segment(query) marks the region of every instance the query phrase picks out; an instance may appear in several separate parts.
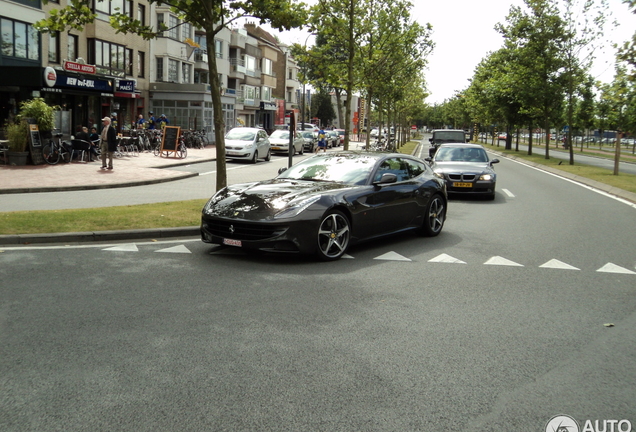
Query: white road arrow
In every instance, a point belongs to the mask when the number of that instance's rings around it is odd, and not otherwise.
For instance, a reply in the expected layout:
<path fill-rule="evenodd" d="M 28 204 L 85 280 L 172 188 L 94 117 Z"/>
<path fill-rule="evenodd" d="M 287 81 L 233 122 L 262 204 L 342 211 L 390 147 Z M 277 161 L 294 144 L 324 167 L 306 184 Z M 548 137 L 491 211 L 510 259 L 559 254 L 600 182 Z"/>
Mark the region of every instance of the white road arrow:
<path fill-rule="evenodd" d="M 555 259 L 551 259 L 551 260 L 547 262 L 540 266 L 538 267 L 543 268 L 565 269 L 568 270 L 580 270 L 580 269 L 560 261 Z"/>
<path fill-rule="evenodd" d="M 636 274 L 636 272 L 630 270 L 616 265 L 612 263 L 608 263 L 601 268 L 596 271 L 598 272 L 615 273 L 624 274 Z"/>
<path fill-rule="evenodd" d="M 462 261 L 451 256 L 447 254 L 442 254 L 428 261 L 429 262 L 447 263 L 462 264 L 466 264 L 466 262 Z"/>
<path fill-rule="evenodd" d="M 134 244 L 125 244 L 120 246 L 116 246 L 104 249 L 102 250 L 109 251 L 120 251 L 133 252 L 137 252 L 138 250 L 137 246 L 133 243 Z"/>
<path fill-rule="evenodd" d="M 486 265 L 491 265 L 512 266 L 519 266 L 523 267 L 523 265 L 509 260 L 505 258 L 498 256 L 494 256 L 484 263 Z"/>

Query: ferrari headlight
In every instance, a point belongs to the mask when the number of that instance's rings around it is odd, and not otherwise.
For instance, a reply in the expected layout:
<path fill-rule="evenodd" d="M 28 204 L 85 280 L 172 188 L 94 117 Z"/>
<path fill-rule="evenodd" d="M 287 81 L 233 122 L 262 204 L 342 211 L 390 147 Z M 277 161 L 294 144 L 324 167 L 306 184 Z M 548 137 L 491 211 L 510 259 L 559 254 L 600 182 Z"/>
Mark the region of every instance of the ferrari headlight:
<path fill-rule="evenodd" d="M 444 175 L 443 172 L 439 171 L 434 171 L 434 174 L 438 177 L 442 179 L 444 179 Z"/>
<path fill-rule="evenodd" d="M 316 195 L 308 198 L 296 201 L 291 201 L 288 206 L 283 209 L 274 215 L 274 218 L 278 219 L 295 217 L 306 209 L 311 205 L 319 200 L 321 197 L 320 195 Z"/>
<path fill-rule="evenodd" d="M 218 191 L 210 198 L 206 204 L 203 209 L 204 212 L 207 212 L 211 207 L 222 199 L 227 196 L 227 188 L 224 188 L 219 191 Z"/>

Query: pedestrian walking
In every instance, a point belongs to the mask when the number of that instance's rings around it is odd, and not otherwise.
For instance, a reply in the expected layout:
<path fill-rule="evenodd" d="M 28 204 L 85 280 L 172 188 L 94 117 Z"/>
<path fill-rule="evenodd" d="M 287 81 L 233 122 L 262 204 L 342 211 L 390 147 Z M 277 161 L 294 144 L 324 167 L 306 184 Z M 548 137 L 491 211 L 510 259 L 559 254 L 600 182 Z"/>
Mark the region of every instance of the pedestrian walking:
<path fill-rule="evenodd" d="M 113 154 L 117 148 L 117 134 L 115 128 L 111 124 L 111 119 L 107 117 L 102 118 L 103 128 L 100 137 L 101 156 L 102 164 L 101 169 L 113 170 Z"/>
<path fill-rule="evenodd" d="M 318 146 L 316 150 L 316 154 L 317 153 L 322 149 L 325 153 L 327 148 L 327 147 L 325 131 L 321 128 L 318 133 L 318 138 L 319 138 L 318 142 Z"/>

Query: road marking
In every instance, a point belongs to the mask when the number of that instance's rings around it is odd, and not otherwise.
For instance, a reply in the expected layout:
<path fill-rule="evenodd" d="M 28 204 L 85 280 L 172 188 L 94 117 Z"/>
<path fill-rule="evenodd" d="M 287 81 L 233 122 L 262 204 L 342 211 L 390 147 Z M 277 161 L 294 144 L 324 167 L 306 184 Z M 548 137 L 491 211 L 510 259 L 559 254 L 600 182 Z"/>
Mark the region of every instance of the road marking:
<path fill-rule="evenodd" d="M 449 263 L 462 264 L 466 264 L 466 262 L 462 261 L 451 256 L 447 254 L 441 254 L 434 258 L 428 261 L 428 262 Z"/>
<path fill-rule="evenodd" d="M 612 263 L 608 263 L 601 268 L 596 271 L 599 272 L 612 273 L 627 274 L 636 274 L 636 272 L 630 270 L 616 265 Z"/>
<path fill-rule="evenodd" d="M 509 196 L 507 197 L 514 198 L 515 198 L 515 195 L 507 189 L 503 189 L 501 190 Z"/>
<path fill-rule="evenodd" d="M 155 252 L 176 253 L 186 253 L 190 254 L 192 252 L 184 245 L 177 245 L 179 246 L 175 246 L 168 248 L 157 250 Z"/>
<path fill-rule="evenodd" d="M 112 247 L 103 249 L 101 250 L 108 251 L 118 251 L 135 252 L 139 251 L 136 244 L 132 243 L 133 244 L 126 244 L 119 246 Z"/>
<path fill-rule="evenodd" d="M 539 266 L 541 268 L 552 268 L 557 269 L 576 270 L 580 270 L 580 269 L 560 261 L 555 259 L 551 259 L 551 260 Z"/>
<path fill-rule="evenodd" d="M 380 260 L 399 261 L 412 261 L 412 260 L 405 257 L 392 251 L 379 256 L 373 259 L 376 260 Z"/>
<path fill-rule="evenodd" d="M 492 265 L 511 266 L 519 266 L 523 267 L 523 265 L 499 256 L 494 256 L 484 263 L 484 265 Z"/>

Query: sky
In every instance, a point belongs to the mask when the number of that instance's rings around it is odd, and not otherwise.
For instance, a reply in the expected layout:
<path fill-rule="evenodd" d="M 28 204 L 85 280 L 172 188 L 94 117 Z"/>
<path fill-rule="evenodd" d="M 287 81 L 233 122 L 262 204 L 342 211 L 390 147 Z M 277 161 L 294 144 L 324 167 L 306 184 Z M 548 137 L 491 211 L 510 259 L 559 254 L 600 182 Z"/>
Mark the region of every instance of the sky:
<path fill-rule="evenodd" d="M 503 38 L 494 28 L 496 24 L 505 22 L 511 6 L 524 6 L 523 0 L 489 0 L 485 2 L 474 0 L 411 0 L 414 5 L 411 11 L 412 19 L 423 25 L 430 23 L 433 28 L 432 38 L 436 47 L 428 58 L 429 62 L 425 75 L 430 96 L 425 101 L 430 104 L 441 103 L 445 100 L 453 97 L 456 92 L 463 90 L 469 86 L 469 80 L 474 74 L 475 68 L 489 53 L 497 50 L 503 46 Z M 599 49 L 595 53 L 596 60 L 592 69 L 593 76 L 604 82 L 610 82 L 614 74 L 614 63 L 615 51 L 611 46 L 611 42 L 621 43 L 631 38 L 636 29 L 636 17 L 621 0 L 608 0 L 613 17 L 620 23 L 616 26 L 607 25 L 605 36 L 609 41 L 603 50 Z M 286 43 L 312 44 L 314 38 L 305 31 L 295 30 L 287 32 L 270 31 Z M 307 3 L 315 3 L 311 0 L 303 0 Z"/>

